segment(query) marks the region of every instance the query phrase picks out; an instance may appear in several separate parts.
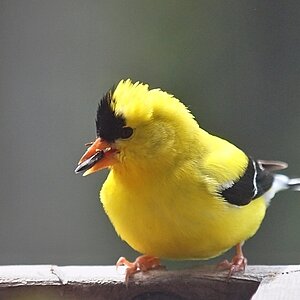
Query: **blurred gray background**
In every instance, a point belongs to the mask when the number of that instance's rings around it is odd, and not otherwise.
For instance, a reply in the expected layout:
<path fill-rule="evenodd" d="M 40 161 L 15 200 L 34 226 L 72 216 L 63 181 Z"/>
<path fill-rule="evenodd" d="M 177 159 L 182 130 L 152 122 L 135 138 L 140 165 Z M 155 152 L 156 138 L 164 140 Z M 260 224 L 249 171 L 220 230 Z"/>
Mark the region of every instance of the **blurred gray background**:
<path fill-rule="evenodd" d="M 117 237 L 99 202 L 98 193 L 107 172 L 97 173 L 84 178 L 73 173 L 77 162 L 85 149 L 84 144 L 95 137 L 94 119 L 98 100 L 114 84 L 124 77 L 142 81 L 171 92 L 189 106 L 202 126 L 209 131 L 232 141 L 254 157 L 287 161 L 290 165 L 286 173 L 300 176 L 300 22 L 300 7 L 298 1 L 158 1 L 71 1 L 65 0 L 43 1 L 30 1 L 0 0 L 0 138 L 1 142 L 0 205 L 0 264 L 114 264 L 120 255 L 133 259 L 137 254 Z M 300 260 L 300 193 L 287 192 L 279 195 L 274 199 L 263 224 L 257 235 L 246 243 L 245 252 L 251 264 L 298 264 Z"/>

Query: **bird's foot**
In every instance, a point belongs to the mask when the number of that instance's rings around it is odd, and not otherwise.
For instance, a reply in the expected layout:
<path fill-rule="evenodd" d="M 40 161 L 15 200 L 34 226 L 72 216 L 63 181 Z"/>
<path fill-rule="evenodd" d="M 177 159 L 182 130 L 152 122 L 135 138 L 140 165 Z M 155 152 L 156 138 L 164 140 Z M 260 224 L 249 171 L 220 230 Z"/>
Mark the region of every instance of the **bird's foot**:
<path fill-rule="evenodd" d="M 222 262 L 217 265 L 217 268 L 223 270 L 229 270 L 228 277 L 229 279 L 232 275 L 233 274 L 237 272 L 244 271 L 247 265 L 247 258 L 242 255 L 235 255 L 230 262 L 227 260 L 222 261 Z"/>
<path fill-rule="evenodd" d="M 136 273 L 141 272 L 145 272 L 149 270 L 164 268 L 160 263 L 159 257 L 155 257 L 147 255 L 143 255 L 138 257 L 137 257 L 135 261 L 133 262 L 129 262 L 126 258 L 122 257 L 120 257 L 116 264 L 116 267 L 122 266 L 126 266 L 125 282 L 127 286 L 130 277 Z"/>

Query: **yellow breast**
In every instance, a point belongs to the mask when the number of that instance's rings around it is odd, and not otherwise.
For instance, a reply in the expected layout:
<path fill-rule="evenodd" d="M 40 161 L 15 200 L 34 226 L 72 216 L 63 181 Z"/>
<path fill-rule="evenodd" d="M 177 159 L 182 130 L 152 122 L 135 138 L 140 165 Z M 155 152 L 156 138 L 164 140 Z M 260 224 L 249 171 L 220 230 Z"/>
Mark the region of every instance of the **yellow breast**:
<path fill-rule="evenodd" d="M 152 182 L 145 182 L 143 177 L 137 178 L 130 184 L 124 184 L 122 177 L 112 170 L 101 191 L 101 198 L 104 208 L 120 237 L 136 250 L 142 253 L 164 258 L 183 259 L 204 259 L 216 256 L 240 242 L 245 240 L 255 234 L 265 214 L 266 206 L 263 199 L 259 198 L 244 206 L 234 206 L 212 195 L 203 183 L 194 181 L 189 175 L 187 182 L 182 182 L 178 186 L 178 182 L 168 177 L 156 179 Z"/>

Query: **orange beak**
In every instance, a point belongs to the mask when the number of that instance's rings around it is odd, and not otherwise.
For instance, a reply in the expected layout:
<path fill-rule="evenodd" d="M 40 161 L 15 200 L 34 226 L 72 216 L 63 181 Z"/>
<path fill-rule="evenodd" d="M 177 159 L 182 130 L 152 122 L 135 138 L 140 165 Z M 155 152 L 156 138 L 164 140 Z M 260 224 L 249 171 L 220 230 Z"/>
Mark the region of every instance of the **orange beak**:
<path fill-rule="evenodd" d="M 75 171 L 76 174 L 83 172 L 83 176 L 85 176 L 100 170 L 108 167 L 112 165 L 116 162 L 115 156 L 116 150 L 112 148 L 111 144 L 110 144 L 104 140 L 97 138 L 87 150 L 81 158 Z"/>

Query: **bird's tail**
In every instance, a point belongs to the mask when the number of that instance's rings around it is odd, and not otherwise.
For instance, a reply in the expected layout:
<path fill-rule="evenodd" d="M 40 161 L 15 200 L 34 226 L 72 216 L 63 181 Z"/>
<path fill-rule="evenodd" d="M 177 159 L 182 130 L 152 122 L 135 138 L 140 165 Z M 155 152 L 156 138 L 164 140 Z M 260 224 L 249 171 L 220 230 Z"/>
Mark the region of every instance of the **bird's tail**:
<path fill-rule="evenodd" d="M 275 193 L 282 190 L 286 190 L 288 189 L 296 191 L 300 191 L 300 178 L 289 178 L 288 176 L 281 174 L 274 174 L 274 179 L 272 188 L 273 188 Z"/>
<path fill-rule="evenodd" d="M 289 178 L 288 176 L 281 174 L 274 174 L 274 179 L 273 183 L 271 187 L 264 195 L 265 200 L 268 206 L 271 200 L 277 192 L 287 190 L 289 189 L 295 191 L 300 191 L 300 178 Z"/>
<path fill-rule="evenodd" d="M 300 191 L 300 178 L 289 178 L 288 176 L 281 174 L 273 174 L 274 178 L 273 184 L 271 188 L 271 192 L 276 193 L 280 191 L 290 189 L 294 191 Z M 262 170 L 265 170 L 272 173 L 275 171 L 286 169 L 288 166 L 288 164 L 284 162 L 280 161 L 264 160 L 257 160 L 257 162 Z"/>
<path fill-rule="evenodd" d="M 287 184 L 288 185 L 288 189 L 290 189 L 294 191 L 300 191 L 300 178 L 294 178 L 290 179 L 290 177 Z"/>

